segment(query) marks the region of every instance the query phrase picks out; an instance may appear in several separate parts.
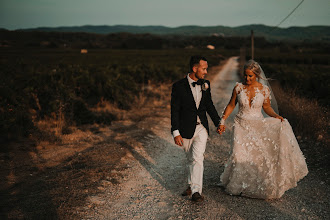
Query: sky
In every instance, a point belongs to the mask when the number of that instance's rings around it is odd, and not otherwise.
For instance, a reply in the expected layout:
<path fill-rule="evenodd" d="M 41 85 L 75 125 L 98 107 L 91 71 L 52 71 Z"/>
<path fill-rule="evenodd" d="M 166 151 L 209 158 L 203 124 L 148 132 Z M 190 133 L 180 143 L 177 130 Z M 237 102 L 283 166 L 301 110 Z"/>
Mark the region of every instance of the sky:
<path fill-rule="evenodd" d="M 137 25 L 141 26 L 150 25 L 160 25 L 170 27 L 176 27 L 186 25 L 213 26 L 221 25 L 233 27 L 251 24 L 262 24 L 270 26 L 277 26 L 302 0 L 0 0 L 0 28 L 5 28 L 11 30 L 27 28 L 93 25 Z M 284 28 L 293 26 L 330 25 L 330 0 L 305 0 L 293 14 L 278 27 Z"/>

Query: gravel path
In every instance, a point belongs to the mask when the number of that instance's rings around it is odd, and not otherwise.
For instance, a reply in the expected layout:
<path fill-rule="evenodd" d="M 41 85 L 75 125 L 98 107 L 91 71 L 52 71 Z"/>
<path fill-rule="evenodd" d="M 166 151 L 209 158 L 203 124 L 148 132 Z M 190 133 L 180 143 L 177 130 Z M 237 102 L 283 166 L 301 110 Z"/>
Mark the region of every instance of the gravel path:
<path fill-rule="evenodd" d="M 205 165 L 203 194 L 205 198 L 204 202 L 196 204 L 189 199 L 180 195 L 186 186 L 185 157 L 183 150 L 173 144 L 173 140 L 170 131 L 170 112 L 168 104 L 162 112 L 147 118 L 134 125 L 122 122 L 112 125 L 113 129 L 122 130 L 121 135 L 115 137 L 115 141 L 124 145 L 129 150 L 118 166 L 126 166 L 115 181 L 110 178 L 101 182 L 100 187 L 104 190 L 99 194 L 89 196 L 83 209 L 85 214 L 80 219 L 330 219 L 329 185 L 320 176 L 320 172 L 311 170 L 307 177 L 298 183 L 298 187 L 287 191 L 281 199 L 267 201 L 236 196 L 231 196 L 225 193 L 223 189 L 217 186 L 219 182 L 219 177 L 224 168 L 224 164 L 229 155 L 231 134 L 230 124 L 235 116 L 235 111 L 228 120 L 229 124 L 225 135 L 220 137 L 211 125 L 210 135 L 206 149 L 204 165 Z M 213 100 L 220 114 L 229 100 L 233 87 L 238 80 L 237 73 L 238 64 L 237 57 L 232 57 L 217 75 L 213 79 L 211 83 Z"/>

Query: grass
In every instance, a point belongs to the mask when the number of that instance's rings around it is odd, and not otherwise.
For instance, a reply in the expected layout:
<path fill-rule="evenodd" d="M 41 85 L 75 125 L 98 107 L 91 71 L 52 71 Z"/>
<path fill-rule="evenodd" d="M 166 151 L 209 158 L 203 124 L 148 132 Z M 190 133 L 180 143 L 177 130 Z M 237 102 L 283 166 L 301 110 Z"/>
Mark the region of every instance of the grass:
<path fill-rule="evenodd" d="M 32 139 L 12 142 L 6 145 L 6 149 L 1 148 L 0 159 L 2 167 L 0 174 L 3 178 L 0 179 L 0 192 L 2 196 L 0 202 L 1 212 L 4 219 L 78 219 L 88 209 L 94 208 L 94 204 L 88 202 L 93 196 L 103 192 L 110 187 L 116 187 L 120 182 L 125 181 L 122 172 L 129 168 L 123 159 L 141 139 L 152 132 L 151 127 L 157 124 L 158 116 L 169 111 L 169 100 L 170 86 L 166 84 L 150 84 L 147 89 L 134 100 L 131 110 L 124 110 L 104 99 L 90 110 L 96 114 L 111 112 L 121 121 L 110 126 L 96 123 L 69 127 L 72 131 L 68 134 L 61 134 L 54 139 L 49 138 L 42 140 Z M 42 121 L 39 125 L 46 134 L 58 128 L 55 118 L 50 118 L 46 121 Z M 140 123 L 147 123 L 148 127 L 141 129 L 136 125 Z M 147 120 L 152 120 L 149 125 Z"/>
<path fill-rule="evenodd" d="M 326 107 L 320 106 L 317 100 L 303 97 L 297 94 L 294 90 L 290 89 L 284 90 L 277 86 L 272 86 L 276 99 L 278 103 L 280 114 L 287 118 L 292 126 L 295 133 L 299 137 L 298 139 L 304 138 L 308 138 L 322 142 L 329 144 L 330 139 L 328 131 L 329 131 L 329 113 Z"/>
<path fill-rule="evenodd" d="M 18 136 L 28 136 L 37 130 L 35 123 L 41 120 L 54 119 L 57 124 L 56 134 L 60 134 L 61 130 L 69 126 L 98 123 L 110 124 L 116 117 L 109 112 L 105 115 L 89 111 L 103 99 L 108 101 L 122 109 L 130 109 L 134 101 L 150 83 L 158 84 L 171 82 L 185 75 L 188 71 L 188 62 L 191 55 L 202 54 L 208 58 L 210 66 L 217 65 L 224 54 L 232 53 L 225 50 L 185 49 L 155 50 L 111 50 L 107 49 L 89 50 L 87 54 L 80 54 L 80 50 L 66 49 L 32 49 L 28 51 L 21 49 L 3 48 L 0 54 L 2 70 L 0 75 L 3 80 L 0 84 L 0 117 L 1 121 L 0 130 L 4 139 L 14 139 Z"/>
<path fill-rule="evenodd" d="M 115 187 L 122 179 L 121 172 L 128 167 L 120 161 L 130 149 L 130 138 L 123 133 L 131 131 L 133 135 L 144 135 L 150 131 L 146 129 L 142 131 L 136 128 L 136 124 L 148 120 L 149 116 L 169 111 L 169 103 L 170 83 L 186 74 L 187 70 L 187 61 L 192 54 L 201 53 L 209 58 L 211 66 L 219 63 L 219 53 L 228 56 L 236 53 L 235 51 L 183 50 L 90 50 L 88 54 L 81 55 L 78 50 L 68 50 L 2 51 L 1 58 L 2 71 L 1 96 L 1 119 L 4 123 L 1 132 L 11 131 L 14 142 L 5 144 L 0 148 L 1 176 L 0 184 L 1 202 L 1 212 L 6 214 L 5 218 L 22 219 L 50 218 L 69 219 L 78 218 L 84 211 L 83 206 L 89 196 L 101 192 L 107 187 Z M 298 92 L 288 88 L 274 88 L 281 114 L 289 120 L 297 136 L 310 138 L 319 142 L 330 140 L 327 133 L 329 117 L 326 107 L 319 105 L 318 100 L 304 97 Z M 117 118 L 126 122 L 111 131 L 109 124 L 113 124 Z M 26 132 L 28 136 L 34 128 L 38 130 L 26 139 L 20 140 L 17 134 Z M 312 148 L 309 155 L 313 155 L 314 146 L 307 146 Z M 283 65 L 283 75 L 291 73 L 286 73 Z M 104 188 L 97 188 L 104 183 Z"/>

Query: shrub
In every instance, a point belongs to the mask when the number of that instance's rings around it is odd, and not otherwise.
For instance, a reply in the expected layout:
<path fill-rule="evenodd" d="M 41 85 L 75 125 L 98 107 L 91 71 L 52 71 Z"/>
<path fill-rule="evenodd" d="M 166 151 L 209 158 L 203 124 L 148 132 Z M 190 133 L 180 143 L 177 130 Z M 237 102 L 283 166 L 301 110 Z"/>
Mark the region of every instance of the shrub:
<path fill-rule="evenodd" d="M 109 124 L 115 119 L 115 115 L 108 113 L 94 113 L 89 110 L 103 99 L 123 109 L 129 109 L 139 95 L 145 85 L 151 82 L 154 83 L 171 82 L 187 74 L 189 57 L 194 54 L 203 54 L 208 58 L 210 66 L 218 64 L 219 51 L 201 50 L 130 50 L 89 50 L 89 54 L 80 54 L 78 50 L 51 49 L 31 50 L 27 53 L 18 49 L 8 49 L 8 51 L 3 50 L 1 62 L 2 70 L 0 74 L 2 81 L 0 85 L 0 118 L 4 121 L 0 125 L 0 131 L 4 136 L 11 137 L 30 134 L 33 128 L 33 123 L 46 117 L 61 121 L 59 131 L 64 127 L 89 123 L 102 123 Z"/>

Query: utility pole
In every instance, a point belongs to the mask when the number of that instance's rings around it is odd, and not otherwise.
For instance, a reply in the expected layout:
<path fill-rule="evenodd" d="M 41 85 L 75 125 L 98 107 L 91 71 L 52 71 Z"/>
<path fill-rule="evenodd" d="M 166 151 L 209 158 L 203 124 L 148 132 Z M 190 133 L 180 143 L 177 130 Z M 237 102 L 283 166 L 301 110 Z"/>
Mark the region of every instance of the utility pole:
<path fill-rule="evenodd" d="M 254 59 L 254 34 L 252 29 L 251 32 L 251 59 Z"/>
<path fill-rule="evenodd" d="M 243 70 L 244 65 L 246 61 L 246 49 L 245 44 L 244 46 L 240 48 L 240 57 L 239 62 L 240 60 L 239 66 L 239 70 L 240 76 L 243 80 L 244 75 Z"/>

